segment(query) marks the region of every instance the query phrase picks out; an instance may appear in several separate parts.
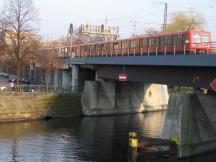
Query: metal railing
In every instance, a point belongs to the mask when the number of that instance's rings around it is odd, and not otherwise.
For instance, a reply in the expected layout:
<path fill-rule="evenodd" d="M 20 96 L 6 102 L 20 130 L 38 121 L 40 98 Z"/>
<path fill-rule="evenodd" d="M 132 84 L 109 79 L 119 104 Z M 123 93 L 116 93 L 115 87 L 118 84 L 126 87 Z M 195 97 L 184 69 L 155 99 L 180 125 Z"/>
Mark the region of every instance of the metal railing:
<path fill-rule="evenodd" d="M 0 92 L 27 92 L 44 93 L 81 93 L 83 88 L 82 87 L 74 86 L 75 87 L 65 86 L 49 85 L 15 85 L 12 87 L 9 85 L 0 84 Z"/>
<path fill-rule="evenodd" d="M 193 55 L 200 54 L 215 54 L 216 52 L 216 42 L 205 42 L 201 43 L 193 43 L 180 45 L 160 46 L 153 46 L 134 48 L 130 48 L 124 49 L 120 48 L 116 50 L 112 49 L 112 50 L 89 51 L 87 56 L 86 52 L 83 53 L 82 51 L 81 51 L 77 53 L 63 55 L 61 54 L 57 55 L 58 60 L 59 59 L 68 59 L 77 58 L 96 57 L 111 57 L 130 56 L 145 56 L 156 55 L 154 56 L 161 55 L 177 55 L 178 53 L 186 55 L 187 54 L 195 54 Z M 204 50 L 209 49 L 206 51 Z"/>

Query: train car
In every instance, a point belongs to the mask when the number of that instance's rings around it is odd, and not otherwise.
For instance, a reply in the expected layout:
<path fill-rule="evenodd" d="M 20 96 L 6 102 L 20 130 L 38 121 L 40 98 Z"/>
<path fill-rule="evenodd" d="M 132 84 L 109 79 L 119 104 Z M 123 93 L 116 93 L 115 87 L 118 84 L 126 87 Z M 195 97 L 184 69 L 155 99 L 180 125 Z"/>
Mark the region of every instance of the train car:
<path fill-rule="evenodd" d="M 143 36 L 132 38 L 113 41 L 103 42 L 91 43 L 78 45 L 74 45 L 72 48 L 75 57 L 92 57 L 113 56 L 131 56 L 158 55 L 162 55 L 169 54 L 167 55 L 180 54 L 184 54 L 188 53 L 192 54 L 203 53 L 208 53 L 211 49 L 211 33 L 207 31 L 201 30 L 187 30 L 189 31 L 181 32 L 171 33 L 152 35 Z M 60 56 L 65 53 L 65 49 L 62 49 Z M 66 50 L 71 52 L 71 49 Z"/>
<path fill-rule="evenodd" d="M 188 37 L 189 37 L 188 41 L 190 52 L 207 53 L 211 50 L 211 33 L 207 31 L 201 30 L 190 30 L 188 33 Z"/>

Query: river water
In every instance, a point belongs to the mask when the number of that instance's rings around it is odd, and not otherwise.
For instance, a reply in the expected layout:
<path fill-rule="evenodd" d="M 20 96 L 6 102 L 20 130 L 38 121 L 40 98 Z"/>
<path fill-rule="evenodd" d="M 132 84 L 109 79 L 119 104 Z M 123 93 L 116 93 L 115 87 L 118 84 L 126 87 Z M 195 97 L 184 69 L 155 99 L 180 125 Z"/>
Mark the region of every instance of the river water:
<path fill-rule="evenodd" d="M 127 162 L 128 131 L 136 131 L 143 135 L 151 137 L 159 137 L 162 127 L 165 115 L 165 112 L 155 112 L 153 113 L 138 114 L 115 116 L 93 117 L 78 117 L 62 119 L 58 119 L 47 121 L 34 121 L 22 122 L 0 123 L 0 162 Z M 206 162 L 212 162 L 216 161 L 216 154 L 213 153 L 208 154 L 193 158 L 184 160 L 183 162 Z M 150 162 L 156 161 L 147 159 L 146 161 Z M 162 159 L 158 160 L 162 162 Z"/>

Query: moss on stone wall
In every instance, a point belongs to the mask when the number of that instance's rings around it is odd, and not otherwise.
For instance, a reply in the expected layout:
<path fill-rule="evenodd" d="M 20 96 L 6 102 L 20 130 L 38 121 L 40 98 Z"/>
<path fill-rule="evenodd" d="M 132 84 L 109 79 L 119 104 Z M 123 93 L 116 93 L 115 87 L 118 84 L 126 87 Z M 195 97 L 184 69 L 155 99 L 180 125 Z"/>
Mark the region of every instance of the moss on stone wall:
<path fill-rule="evenodd" d="M 18 120 L 35 119 L 39 119 L 44 117 L 45 116 L 58 117 L 77 116 L 82 114 L 82 110 L 80 100 L 81 96 L 78 94 L 58 94 L 48 93 L 44 94 L 36 93 L 1 93 L 0 96 L 0 121 L 11 121 Z"/>

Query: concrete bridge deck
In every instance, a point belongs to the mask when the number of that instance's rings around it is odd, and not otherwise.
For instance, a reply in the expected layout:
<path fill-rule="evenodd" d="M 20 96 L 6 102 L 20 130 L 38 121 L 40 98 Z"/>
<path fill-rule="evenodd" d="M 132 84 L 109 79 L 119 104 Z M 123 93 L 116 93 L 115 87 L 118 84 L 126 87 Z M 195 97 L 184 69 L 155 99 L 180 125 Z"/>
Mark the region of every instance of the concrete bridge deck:
<path fill-rule="evenodd" d="M 127 81 L 143 82 L 148 83 L 154 83 L 172 85 L 185 86 L 211 89 L 210 84 L 216 77 L 216 54 L 203 55 L 193 55 L 191 54 L 185 55 L 168 55 L 146 56 L 135 56 L 113 57 L 93 57 L 83 58 L 63 59 L 59 60 L 60 63 L 73 65 L 76 64 L 88 68 L 90 67 L 98 72 L 99 78 L 111 80 L 118 80 L 119 74 L 123 73 L 127 74 Z"/>
<path fill-rule="evenodd" d="M 57 60 L 61 63 L 70 64 L 81 64 L 102 65 L 132 65 L 153 66 L 175 66 L 202 67 L 216 67 L 216 54 L 203 55 L 187 55 L 181 54 L 183 55 L 167 55 L 147 56 L 128 56 L 118 57 L 120 56 L 114 57 L 93 57 L 79 58 L 65 59 L 61 59 Z"/>

